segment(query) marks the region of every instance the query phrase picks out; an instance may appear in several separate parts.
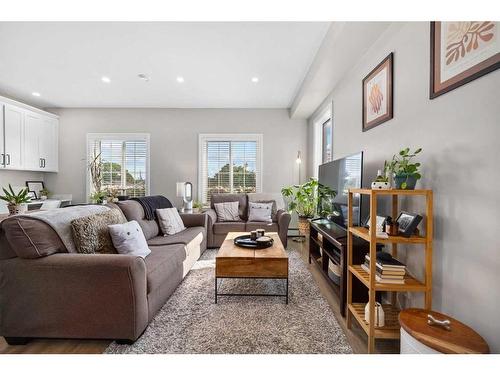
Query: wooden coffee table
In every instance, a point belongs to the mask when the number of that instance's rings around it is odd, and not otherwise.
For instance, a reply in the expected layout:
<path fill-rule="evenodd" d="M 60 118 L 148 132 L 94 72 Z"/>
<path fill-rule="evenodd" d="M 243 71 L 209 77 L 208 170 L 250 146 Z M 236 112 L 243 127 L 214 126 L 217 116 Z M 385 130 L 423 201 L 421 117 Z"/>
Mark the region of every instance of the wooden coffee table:
<path fill-rule="evenodd" d="M 239 247 L 234 244 L 234 238 L 241 235 L 248 234 L 244 232 L 229 232 L 218 252 L 216 257 L 215 280 L 215 303 L 217 303 L 218 296 L 266 296 L 285 297 L 288 305 L 288 258 L 283 245 L 277 233 L 273 232 L 266 233 L 266 235 L 272 237 L 274 241 L 273 246 L 265 249 L 250 249 Z M 286 281 L 286 290 L 285 294 L 258 294 L 218 293 L 219 279 L 225 278 L 258 279 L 281 279 Z"/>

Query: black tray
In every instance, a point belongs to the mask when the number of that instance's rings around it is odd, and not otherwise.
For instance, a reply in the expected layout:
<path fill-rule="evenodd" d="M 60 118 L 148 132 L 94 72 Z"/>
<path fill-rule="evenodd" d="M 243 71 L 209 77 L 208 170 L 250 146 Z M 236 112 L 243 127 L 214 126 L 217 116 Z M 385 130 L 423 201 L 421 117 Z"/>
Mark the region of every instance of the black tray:
<path fill-rule="evenodd" d="M 268 248 L 272 246 L 274 242 L 272 238 L 271 237 L 269 241 L 264 242 L 260 242 L 253 240 L 252 240 L 250 235 L 241 235 L 243 236 L 239 236 L 234 239 L 234 244 L 240 247 L 256 249 L 261 249 Z"/>

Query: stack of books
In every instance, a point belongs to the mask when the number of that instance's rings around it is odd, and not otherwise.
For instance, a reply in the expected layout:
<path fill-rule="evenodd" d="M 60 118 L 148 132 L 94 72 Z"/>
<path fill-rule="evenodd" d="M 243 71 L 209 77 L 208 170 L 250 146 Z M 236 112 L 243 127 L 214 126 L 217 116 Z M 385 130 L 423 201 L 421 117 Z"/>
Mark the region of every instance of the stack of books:
<path fill-rule="evenodd" d="M 381 283 L 400 284 L 405 284 L 404 278 L 406 273 L 406 265 L 400 262 L 387 253 L 381 251 L 377 253 L 376 266 L 376 273 L 375 277 L 377 282 Z M 368 254 L 365 257 L 365 263 L 360 266 L 367 272 L 370 273 L 370 258 Z"/>

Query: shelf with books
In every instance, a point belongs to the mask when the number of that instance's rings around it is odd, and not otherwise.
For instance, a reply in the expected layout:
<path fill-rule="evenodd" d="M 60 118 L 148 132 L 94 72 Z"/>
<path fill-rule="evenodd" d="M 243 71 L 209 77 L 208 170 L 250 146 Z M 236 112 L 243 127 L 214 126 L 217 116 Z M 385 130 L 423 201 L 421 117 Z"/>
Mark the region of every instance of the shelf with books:
<path fill-rule="evenodd" d="M 347 319 L 347 328 L 351 328 L 353 316 L 362 327 L 368 336 L 368 353 L 373 353 L 375 349 L 375 339 L 399 339 L 399 326 L 397 322 L 397 292 L 424 292 L 425 309 L 432 309 L 432 249 L 433 227 L 433 194 L 431 190 L 386 190 L 352 189 L 348 193 L 348 220 L 347 299 L 348 310 Z M 362 227 L 352 225 L 354 194 L 369 195 L 370 219 L 369 227 L 376 228 L 377 206 L 377 197 L 382 196 L 389 196 L 392 203 L 392 217 L 398 217 L 398 205 L 400 196 L 405 196 L 407 200 L 415 196 L 421 196 L 425 198 L 426 206 L 424 230 L 425 236 L 412 235 L 411 237 L 393 236 L 386 238 L 377 237 L 376 233 Z M 375 317 L 376 292 L 390 292 L 391 303 L 382 306 L 386 319 L 386 324 L 379 328 L 372 324 L 368 324 L 364 319 L 364 313 L 365 305 L 353 303 L 351 292 L 353 280 L 359 280 L 368 290 L 368 312 L 371 317 Z M 407 273 L 406 266 L 397 260 L 398 259 L 398 244 L 407 245 L 413 244 L 423 246 L 425 253 L 425 275 L 423 281 L 419 281 Z M 363 239 L 369 243 L 369 252 L 365 260 L 365 264 L 354 264 L 352 243 L 356 237 Z M 384 244 L 390 247 L 390 253 L 377 253 L 377 244 Z M 377 261 L 370 262 L 373 258 Z M 370 319 L 371 323 L 376 319 Z"/>
<path fill-rule="evenodd" d="M 398 319 L 399 310 L 393 306 L 389 304 L 383 304 L 382 307 L 384 311 L 385 317 L 385 323 L 383 327 L 379 327 L 375 328 L 374 332 L 375 338 L 388 339 L 398 339 L 400 332 L 399 333 L 400 327 Z M 369 333 L 369 325 L 364 318 L 365 310 L 365 303 L 353 303 L 348 305 L 348 310 L 355 318 L 367 335 Z"/>
<path fill-rule="evenodd" d="M 426 244 L 427 238 L 422 236 L 412 235 L 411 237 L 395 236 L 389 236 L 386 238 L 377 237 L 376 240 L 377 243 L 386 244 L 396 243 L 409 244 Z M 348 230 L 356 236 L 361 238 L 367 241 L 371 241 L 370 233 L 368 229 L 363 227 L 352 227 Z"/>
<path fill-rule="evenodd" d="M 404 284 L 381 283 L 377 282 L 375 284 L 375 291 L 385 291 L 404 292 L 408 291 L 419 292 L 426 292 L 426 285 L 411 276 L 407 274 L 404 277 Z M 352 265 L 348 267 L 349 271 L 357 278 L 366 286 L 370 289 L 370 274 L 363 269 L 361 265 Z"/>

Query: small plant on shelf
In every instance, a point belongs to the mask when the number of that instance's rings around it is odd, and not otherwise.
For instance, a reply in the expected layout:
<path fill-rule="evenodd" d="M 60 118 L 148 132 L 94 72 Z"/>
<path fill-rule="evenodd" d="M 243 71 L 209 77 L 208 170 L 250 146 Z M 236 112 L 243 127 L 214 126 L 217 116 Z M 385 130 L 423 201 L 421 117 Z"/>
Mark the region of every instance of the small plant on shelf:
<path fill-rule="evenodd" d="M 43 199 L 47 199 L 49 197 L 50 193 L 50 192 L 47 188 L 43 187 L 45 188 L 41 189 L 39 193 L 40 193 L 40 197 L 43 201 Z"/>
<path fill-rule="evenodd" d="M 299 232 L 303 235 L 307 235 L 309 232 L 309 219 L 313 218 L 317 211 L 319 204 L 324 200 L 332 200 L 336 195 L 336 191 L 326 186 L 319 183 L 317 179 L 311 177 L 310 180 L 303 184 L 285 187 L 280 191 L 287 201 L 287 207 L 289 212 L 295 211 L 298 215 L 299 219 Z M 327 212 L 322 212 L 321 214 L 327 214 Z"/>
<path fill-rule="evenodd" d="M 0 199 L 6 201 L 8 206 L 9 214 L 12 215 L 24 212 L 23 211 L 23 204 L 29 202 L 30 198 L 28 195 L 28 188 L 22 189 L 16 194 L 13 189 L 9 183 L 8 190 L 3 188 L 5 195 L 1 196 L 0 195 Z"/>
<path fill-rule="evenodd" d="M 422 148 L 418 148 L 412 153 L 408 147 L 399 152 L 399 154 L 393 156 L 392 160 L 384 163 L 384 169 L 386 173 L 393 173 L 395 184 L 397 189 L 406 189 L 411 190 L 415 189 L 416 182 L 422 177 L 419 170 L 421 163 L 413 163 L 412 161 L 418 154 L 422 152 Z"/>

